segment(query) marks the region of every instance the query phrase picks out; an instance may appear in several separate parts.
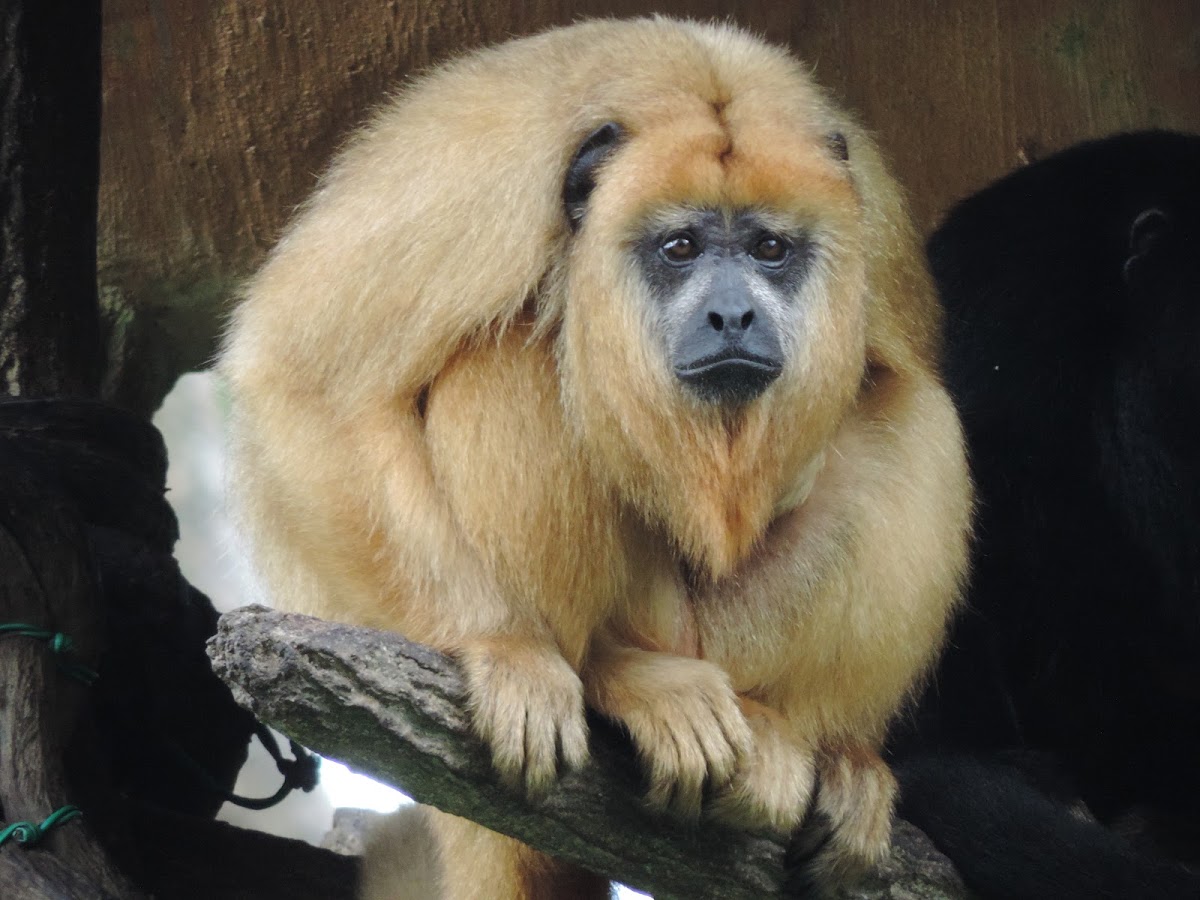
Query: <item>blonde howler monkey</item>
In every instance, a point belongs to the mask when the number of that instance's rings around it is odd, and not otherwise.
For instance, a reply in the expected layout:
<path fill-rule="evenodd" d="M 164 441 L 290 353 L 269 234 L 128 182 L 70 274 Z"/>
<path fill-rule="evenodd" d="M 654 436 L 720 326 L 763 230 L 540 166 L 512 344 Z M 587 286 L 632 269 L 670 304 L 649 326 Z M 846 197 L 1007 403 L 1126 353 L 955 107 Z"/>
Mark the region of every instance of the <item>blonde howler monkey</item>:
<path fill-rule="evenodd" d="M 235 492 L 262 574 L 276 604 L 320 616 L 398 632 L 456 656 L 467 676 L 474 724 L 502 777 L 535 793 L 588 755 L 585 704 L 627 728 L 646 769 L 651 803 L 687 817 L 706 812 L 746 826 L 793 829 L 814 804 L 832 830 L 813 866 L 824 885 L 880 858 L 888 846 L 895 781 L 878 754 L 886 726 L 938 652 L 964 570 L 971 495 L 958 422 L 938 376 L 939 311 L 901 195 L 866 133 L 820 91 L 794 57 L 732 27 L 656 19 L 587 22 L 473 53 L 415 80 L 348 143 L 236 308 L 220 366 L 234 395 Z M 433 812 L 446 898 L 607 897 L 607 883 L 459 818 Z"/>

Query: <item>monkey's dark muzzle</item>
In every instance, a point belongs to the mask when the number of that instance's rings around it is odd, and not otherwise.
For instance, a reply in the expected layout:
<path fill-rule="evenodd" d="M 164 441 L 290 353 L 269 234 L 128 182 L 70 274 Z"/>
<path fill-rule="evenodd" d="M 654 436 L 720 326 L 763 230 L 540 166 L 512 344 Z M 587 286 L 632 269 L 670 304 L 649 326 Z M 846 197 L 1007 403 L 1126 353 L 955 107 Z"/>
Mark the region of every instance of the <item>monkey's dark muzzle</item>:
<path fill-rule="evenodd" d="M 781 373 L 782 365 L 776 361 L 732 348 L 724 352 L 675 368 L 676 377 L 705 401 L 720 403 L 746 403 L 758 397 Z"/>

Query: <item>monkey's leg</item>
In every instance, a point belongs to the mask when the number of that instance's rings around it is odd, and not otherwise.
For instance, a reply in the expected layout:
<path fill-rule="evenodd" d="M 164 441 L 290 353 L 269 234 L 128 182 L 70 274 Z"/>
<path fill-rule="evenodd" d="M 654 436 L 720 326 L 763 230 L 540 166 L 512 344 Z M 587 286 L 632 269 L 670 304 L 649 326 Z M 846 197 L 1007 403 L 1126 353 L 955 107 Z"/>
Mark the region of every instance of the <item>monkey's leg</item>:
<path fill-rule="evenodd" d="M 670 810 L 677 815 L 694 819 L 699 816 L 704 787 L 725 785 L 751 744 L 751 732 L 724 670 L 704 660 L 616 645 L 606 640 L 596 641 L 583 674 L 585 694 L 591 707 L 626 726 L 647 771 L 650 788 L 646 800 L 652 807 Z"/>
<path fill-rule="evenodd" d="M 513 839 L 488 830 L 470 821 L 431 809 L 429 819 L 437 836 L 442 862 L 441 868 L 442 882 L 439 900 L 606 900 L 609 896 L 608 880 L 534 850 Z M 398 893 L 395 900 L 409 900 L 406 894 Z"/>
<path fill-rule="evenodd" d="M 842 883 L 855 878 L 883 861 L 889 851 L 892 821 L 897 792 L 897 782 L 889 768 L 874 749 L 865 746 L 826 748 L 818 755 L 817 766 L 819 784 L 813 810 L 821 820 L 817 827 L 828 829 L 828 837 L 809 863 L 810 877 L 817 886 Z"/>
<path fill-rule="evenodd" d="M 440 875 L 440 857 L 437 846 L 437 840 L 430 818 L 437 812 L 430 807 L 411 805 L 403 807 L 371 828 L 363 855 L 358 893 L 359 900 L 433 900 L 439 895 Z"/>

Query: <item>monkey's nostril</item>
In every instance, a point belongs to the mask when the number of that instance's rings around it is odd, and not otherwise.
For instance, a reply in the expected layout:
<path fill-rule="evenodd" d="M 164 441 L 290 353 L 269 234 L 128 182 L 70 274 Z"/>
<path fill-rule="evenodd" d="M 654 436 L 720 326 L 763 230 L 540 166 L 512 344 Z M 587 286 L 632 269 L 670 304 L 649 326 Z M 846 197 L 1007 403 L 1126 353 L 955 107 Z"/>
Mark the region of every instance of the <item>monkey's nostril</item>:
<path fill-rule="evenodd" d="M 718 331 L 722 331 L 724 326 L 724 322 L 722 317 L 719 313 L 713 312 L 709 312 L 708 317 L 709 321 L 714 330 Z"/>
<path fill-rule="evenodd" d="M 749 310 L 742 316 L 741 323 L 741 328 L 744 330 L 748 328 L 754 319 L 754 310 Z"/>

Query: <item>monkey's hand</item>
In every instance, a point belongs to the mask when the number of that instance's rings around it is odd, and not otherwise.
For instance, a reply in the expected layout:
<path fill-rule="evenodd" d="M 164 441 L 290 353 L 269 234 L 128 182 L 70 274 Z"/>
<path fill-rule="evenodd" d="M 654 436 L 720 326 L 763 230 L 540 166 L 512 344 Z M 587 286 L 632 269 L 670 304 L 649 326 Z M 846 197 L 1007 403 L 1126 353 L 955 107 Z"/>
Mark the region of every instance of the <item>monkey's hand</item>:
<path fill-rule="evenodd" d="M 558 776 L 560 763 L 568 768 L 579 768 L 588 758 L 587 733 L 581 680 L 552 643 L 514 637 L 496 637 L 465 642 L 456 654 L 464 667 L 474 728 L 491 749 L 493 763 L 505 784 L 523 788 L 533 797 L 545 792 Z"/>
<path fill-rule="evenodd" d="M 705 785 L 715 788 L 726 786 L 751 744 L 751 732 L 725 672 L 710 662 L 662 653 L 612 646 L 597 649 L 584 672 L 588 702 L 601 713 L 621 723 L 627 729 L 646 768 L 649 784 L 647 803 L 653 808 L 667 810 L 681 817 L 698 819 Z"/>
<path fill-rule="evenodd" d="M 776 712 L 754 701 L 742 698 L 742 708 L 752 734 L 751 748 L 740 762 L 729 783 L 717 791 L 714 800 L 706 812 L 714 818 L 742 828 L 753 829 L 768 828 L 784 835 L 790 834 L 802 821 L 810 805 L 816 778 L 816 761 L 812 750 L 796 739 L 786 721 Z"/>

